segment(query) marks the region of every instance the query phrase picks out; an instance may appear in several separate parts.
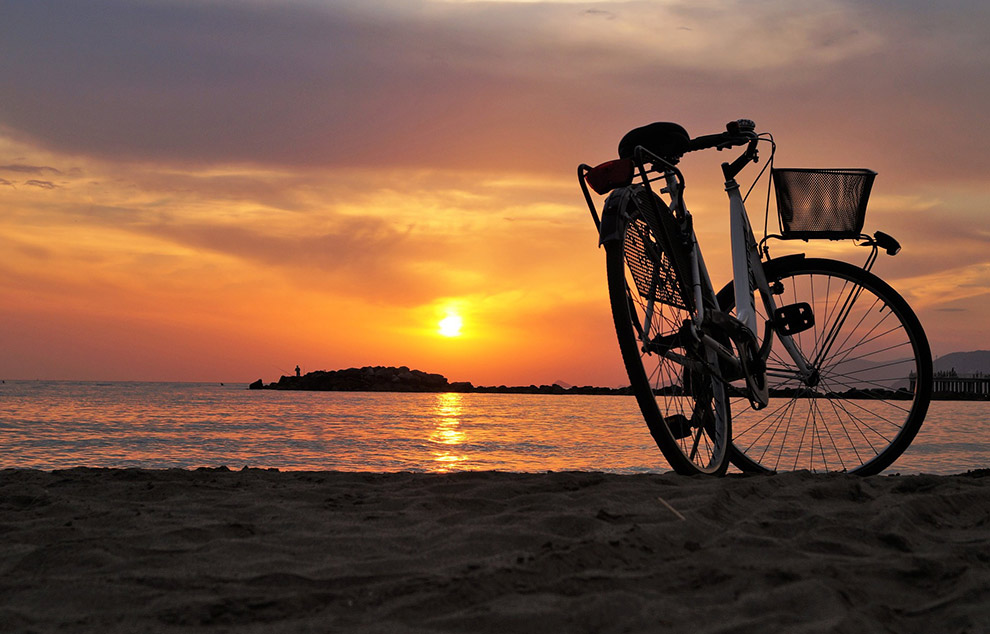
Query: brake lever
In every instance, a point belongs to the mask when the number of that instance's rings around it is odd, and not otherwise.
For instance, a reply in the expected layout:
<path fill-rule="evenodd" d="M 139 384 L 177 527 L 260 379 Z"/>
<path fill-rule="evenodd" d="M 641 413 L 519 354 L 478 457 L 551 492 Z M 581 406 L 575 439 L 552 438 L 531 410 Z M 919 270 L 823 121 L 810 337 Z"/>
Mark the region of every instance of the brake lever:
<path fill-rule="evenodd" d="M 727 181 L 733 180 L 738 173 L 750 162 L 757 162 L 758 158 L 757 147 L 759 138 L 753 138 L 748 140 L 748 148 L 731 163 L 726 162 L 722 164 L 722 170 L 726 180 Z"/>

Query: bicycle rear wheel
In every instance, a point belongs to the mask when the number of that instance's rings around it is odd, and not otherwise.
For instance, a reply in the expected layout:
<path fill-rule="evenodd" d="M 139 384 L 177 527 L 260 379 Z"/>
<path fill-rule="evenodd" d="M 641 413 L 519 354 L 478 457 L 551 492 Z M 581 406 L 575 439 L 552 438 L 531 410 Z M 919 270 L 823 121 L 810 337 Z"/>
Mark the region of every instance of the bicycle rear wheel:
<path fill-rule="evenodd" d="M 734 432 L 729 459 L 745 472 L 770 472 L 805 469 L 815 472 L 842 471 L 864 475 L 876 474 L 891 465 L 914 439 L 928 410 L 932 388 L 932 361 L 928 341 L 919 320 L 904 299 L 878 276 L 846 262 L 794 257 L 768 261 L 765 265 L 766 276 L 778 306 L 806 302 L 813 309 L 814 325 L 790 338 L 816 374 L 806 382 L 776 332 L 766 367 L 771 400 L 765 410 L 753 411 L 744 398 L 733 402 Z M 731 282 L 718 294 L 723 310 L 730 312 L 734 305 Z M 765 305 L 757 306 L 760 323 L 768 321 Z"/>
<path fill-rule="evenodd" d="M 723 474 L 727 468 L 730 434 L 730 411 L 725 384 L 706 369 L 716 360 L 705 360 L 706 353 L 695 345 L 683 326 L 690 316 L 684 291 L 686 287 L 678 277 L 674 262 L 683 259 L 666 240 L 661 222 L 669 229 L 675 230 L 673 217 L 657 218 L 658 214 L 671 214 L 661 200 L 651 204 L 644 190 L 632 190 L 623 201 L 616 238 L 605 243 L 609 295 L 618 342 L 633 391 L 652 436 L 672 468 L 680 474 Z"/>

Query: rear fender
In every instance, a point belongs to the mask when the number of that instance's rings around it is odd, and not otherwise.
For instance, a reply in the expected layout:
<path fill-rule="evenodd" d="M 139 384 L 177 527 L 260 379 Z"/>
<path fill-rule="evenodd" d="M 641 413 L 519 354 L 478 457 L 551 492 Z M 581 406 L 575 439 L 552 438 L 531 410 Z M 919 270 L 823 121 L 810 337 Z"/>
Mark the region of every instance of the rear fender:
<path fill-rule="evenodd" d="M 599 245 L 602 246 L 609 242 L 622 241 L 623 237 L 621 215 L 630 194 L 630 190 L 627 186 L 611 191 L 605 201 L 602 212 Z"/>

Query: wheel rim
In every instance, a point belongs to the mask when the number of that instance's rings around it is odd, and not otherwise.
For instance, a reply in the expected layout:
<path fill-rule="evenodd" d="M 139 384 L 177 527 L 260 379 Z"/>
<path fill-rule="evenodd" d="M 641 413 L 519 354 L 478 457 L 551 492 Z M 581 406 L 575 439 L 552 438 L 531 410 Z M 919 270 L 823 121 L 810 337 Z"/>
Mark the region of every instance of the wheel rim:
<path fill-rule="evenodd" d="M 877 278 L 851 266 L 825 270 L 794 270 L 773 278 L 781 283 L 783 292 L 775 297 L 778 305 L 807 302 L 815 315 L 815 326 L 792 337 L 796 345 L 817 372 L 817 382 L 804 380 L 779 340 L 774 342 L 767 364 L 767 377 L 771 392 L 771 402 L 765 410 L 753 411 L 742 398 L 733 400 L 733 463 L 747 471 L 811 470 L 874 473 L 886 468 L 907 446 L 917 431 L 927 400 L 920 398 L 920 376 L 928 370 L 920 366 L 923 333 L 914 332 L 910 324 L 917 322 L 904 302 Z M 761 324 L 766 320 L 766 310 L 759 306 Z"/>

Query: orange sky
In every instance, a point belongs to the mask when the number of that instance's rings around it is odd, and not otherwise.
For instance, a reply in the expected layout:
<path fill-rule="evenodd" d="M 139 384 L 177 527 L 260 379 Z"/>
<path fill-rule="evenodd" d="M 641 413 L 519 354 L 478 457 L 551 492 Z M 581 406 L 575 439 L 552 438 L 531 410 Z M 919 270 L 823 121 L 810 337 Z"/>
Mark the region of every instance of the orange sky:
<path fill-rule="evenodd" d="M 0 245 L 0 377 L 30 379 L 269 381 L 299 364 L 305 371 L 367 365 L 405 365 L 480 384 L 568 383 L 614 385 L 625 381 L 607 307 L 603 257 L 574 177 L 575 165 L 608 160 L 625 130 L 656 120 L 676 120 L 695 135 L 717 132 L 729 118 L 749 117 L 777 137 L 779 166 L 869 167 L 879 171 L 865 228 L 893 233 L 905 246 L 901 256 L 881 259 L 875 270 L 905 294 L 919 312 L 937 354 L 990 347 L 986 327 L 990 306 L 990 134 L 983 120 L 990 109 L 990 10 L 980 2 L 851 4 L 834 2 L 449 2 L 301 1 L 279 4 L 218 0 L 207 2 L 62 2 L 5 6 L 0 40 Z M 689 200 L 715 280 L 727 279 L 726 220 L 717 167 L 724 154 L 686 157 Z M 830 244 L 810 244 L 806 251 L 862 261 L 866 252 Z M 461 337 L 440 336 L 437 323 L 452 312 L 463 318 Z M 762 205 L 756 205 L 753 224 L 762 227 Z"/>

